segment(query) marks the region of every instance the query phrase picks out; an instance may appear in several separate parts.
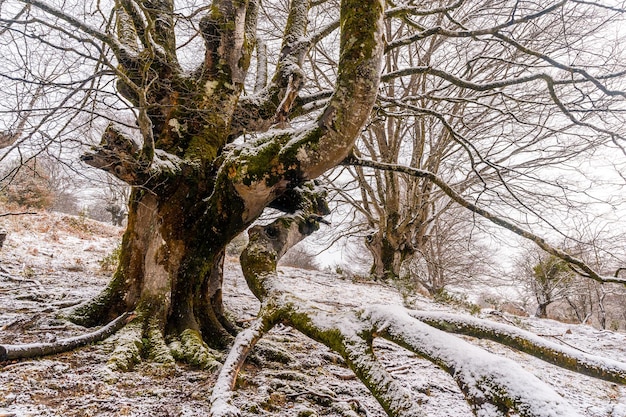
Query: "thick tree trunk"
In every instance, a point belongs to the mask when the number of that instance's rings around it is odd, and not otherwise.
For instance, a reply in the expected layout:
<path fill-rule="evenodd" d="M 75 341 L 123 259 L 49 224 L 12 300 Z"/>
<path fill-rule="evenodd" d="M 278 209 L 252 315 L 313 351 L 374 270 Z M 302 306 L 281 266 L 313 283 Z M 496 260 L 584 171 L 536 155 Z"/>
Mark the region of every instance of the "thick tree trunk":
<path fill-rule="evenodd" d="M 287 127 L 285 122 L 302 84 L 299 80 L 300 65 L 311 43 L 305 36 L 309 2 L 294 0 L 291 4 L 276 77 L 251 103 L 260 111 L 246 117 L 239 102 L 255 39 L 255 30 L 258 1 L 252 0 L 241 3 L 230 0 L 217 0 L 200 22 L 200 32 L 205 41 L 206 57 L 198 71 L 188 75 L 177 63 L 172 1 L 153 8 L 143 9 L 121 2 L 117 24 L 124 47 L 115 43 L 120 69 L 119 92 L 137 108 L 137 124 L 143 140 L 142 146 L 112 123 L 105 130 L 100 145 L 82 157 L 87 164 L 105 170 L 133 187 L 119 266 L 110 284 L 96 299 L 74 311 L 73 320 L 86 325 L 97 325 L 132 309 L 138 317 L 123 329 L 113 361 L 119 368 L 127 368 L 142 355 L 167 363 L 179 358 L 203 366 L 216 365 L 208 345 L 222 347 L 230 341 L 235 330 L 225 317 L 222 304 L 222 269 L 225 245 L 258 218 L 267 205 L 289 213 L 301 210 L 306 202 L 297 197 L 309 179 L 314 179 L 346 158 L 371 111 L 377 95 L 383 50 L 382 33 L 383 4 L 378 0 L 343 0 L 341 7 L 340 57 L 335 90 L 318 120 L 299 129 L 279 129 L 263 134 L 271 126 Z M 235 135 L 250 128 L 260 134 L 256 139 L 237 146 L 228 145 Z M 151 36 L 139 37 L 143 45 L 137 45 L 138 34 L 152 29 Z M 149 28 L 141 26 L 146 21 L 163 23 Z M 149 65 L 150 71 L 139 71 Z M 134 53 L 139 47 L 144 53 Z"/>
<path fill-rule="evenodd" d="M 395 279 L 400 276 L 402 265 L 408 254 L 404 249 L 399 247 L 388 239 L 378 233 L 367 236 L 366 242 L 366 246 L 370 252 L 373 259 L 370 271 L 370 275 L 377 280 Z"/>
<path fill-rule="evenodd" d="M 213 216 L 201 215 L 211 208 L 204 202 L 208 191 L 200 186 L 193 186 L 178 179 L 169 184 L 164 184 L 152 192 L 136 188 L 132 191 L 127 230 L 123 238 L 120 263 L 111 282 L 102 293 L 91 302 L 76 309 L 72 317 L 75 322 L 90 326 L 102 324 L 127 311 L 135 311 L 141 324 L 138 332 L 142 340 L 154 338 L 161 334 L 166 342 L 181 341 L 183 351 L 179 352 L 184 358 L 186 345 L 193 344 L 205 351 L 204 344 L 217 348 L 224 348 L 232 339 L 236 329 L 225 317 L 222 301 L 222 270 L 224 258 L 224 249 L 228 242 L 247 226 L 241 221 L 242 213 L 235 204 L 226 211 L 216 211 Z"/>

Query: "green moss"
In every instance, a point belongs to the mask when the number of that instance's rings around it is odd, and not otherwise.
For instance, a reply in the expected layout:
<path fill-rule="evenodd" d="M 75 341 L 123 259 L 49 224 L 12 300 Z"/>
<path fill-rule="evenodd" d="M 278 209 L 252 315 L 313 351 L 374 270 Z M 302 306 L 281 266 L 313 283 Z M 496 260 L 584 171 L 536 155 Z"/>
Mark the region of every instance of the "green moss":
<path fill-rule="evenodd" d="M 188 363 L 191 365 L 204 369 L 215 370 L 221 365 L 216 359 L 216 353 L 209 348 L 203 340 L 201 335 L 197 330 L 187 329 L 182 332 L 178 341 L 175 341 L 169 345 L 174 358 Z"/>
<path fill-rule="evenodd" d="M 117 370 L 126 371 L 131 370 L 135 363 L 139 362 L 144 346 L 142 338 L 143 330 L 143 323 L 140 321 L 133 321 L 120 331 L 114 339 L 116 347 L 108 362 L 108 366 L 113 370 Z"/>
<path fill-rule="evenodd" d="M 92 327 L 101 324 L 106 321 L 114 305 L 123 298 L 125 287 L 125 279 L 122 274 L 118 272 L 114 276 L 105 289 L 98 295 L 88 302 L 80 305 L 71 311 L 65 318 L 76 324 L 88 327 Z"/>
<path fill-rule="evenodd" d="M 171 352 L 164 339 L 162 331 L 156 320 L 149 320 L 146 335 L 147 336 L 144 342 L 145 349 L 147 350 L 149 358 L 153 361 L 167 365 L 174 365 L 174 359 Z"/>
<path fill-rule="evenodd" d="M 313 325 L 312 321 L 308 314 L 304 313 L 294 313 L 289 315 L 289 320 L 293 325 L 293 327 L 303 332 L 308 336 L 324 344 L 343 356 L 345 356 L 344 338 L 340 330 L 333 328 L 325 330 L 321 330 L 317 326 Z"/>
<path fill-rule="evenodd" d="M 242 175 L 242 181 L 245 185 L 249 185 L 265 177 L 267 186 L 270 186 L 282 179 L 281 170 L 278 166 L 278 154 L 282 146 L 280 140 L 274 140 L 263 145 L 257 149 L 255 153 L 251 155 L 245 160 L 241 162 L 239 171 Z"/>
<path fill-rule="evenodd" d="M 206 161 L 211 161 L 215 159 L 217 155 L 217 147 L 215 143 L 214 143 L 204 135 L 194 135 L 191 139 L 187 145 L 184 157 L 187 159 L 196 159 Z"/>

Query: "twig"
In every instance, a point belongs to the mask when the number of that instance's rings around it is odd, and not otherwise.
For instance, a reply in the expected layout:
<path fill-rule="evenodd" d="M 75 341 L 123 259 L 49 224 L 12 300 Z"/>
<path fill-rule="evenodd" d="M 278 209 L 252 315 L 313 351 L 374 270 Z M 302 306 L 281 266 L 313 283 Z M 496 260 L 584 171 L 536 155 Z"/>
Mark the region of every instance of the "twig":
<path fill-rule="evenodd" d="M 2 213 L 1 212 L 0 217 L 12 216 L 27 215 L 36 215 L 40 213 L 34 212 L 9 212 L 7 213 Z"/>
<path fill-rule="evenodd" d="M 579 351 L 583 353 L 591 355 L 591 353 L 575 346 L 562 340 L 560 336 L 552 335 L 548 335 L 543 337 L 548 337 L 553 338 L 557 340 L 561 343 L 571 348 Z"/>
<path fill-rule="evenodd" d="M 23 283 L 32 283 L 36 285 L 41 288 L 43 288 L 41 283 L 39 281 L 31 279 L 25 279 L 19 278 L 9 274 L 4 273 L 0 273 L 0 277 L 2 277 L 10 281 L 18 282 Z"/>

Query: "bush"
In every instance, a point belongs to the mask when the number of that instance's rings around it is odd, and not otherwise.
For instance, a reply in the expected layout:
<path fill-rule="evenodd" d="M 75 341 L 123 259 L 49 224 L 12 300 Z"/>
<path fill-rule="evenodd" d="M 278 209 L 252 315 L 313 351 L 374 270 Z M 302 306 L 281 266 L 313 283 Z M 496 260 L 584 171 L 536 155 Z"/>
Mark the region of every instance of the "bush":
<path fill-rule="evenodd" d="M 7 176 L 7 184 L 3 187 L 2 192 L 4 199 L 9 203 L 17 204 L 24 207 L 40 209 L 50 209 L 53 205 L 55 201 L 55 195 L 50 183 L 49 176 L 33 161 L 15 168 L 12 173 Z"/>
<path fill-rule="evenodd" d="M 300 245 L 296 245 L 289 250 L 281 259 L 279 263 L 280 265 L 285 266 L 309 270 L 319 270 L 320 267 L 315 257 L 315 255 L 308 251 L 306 247 Z"/>

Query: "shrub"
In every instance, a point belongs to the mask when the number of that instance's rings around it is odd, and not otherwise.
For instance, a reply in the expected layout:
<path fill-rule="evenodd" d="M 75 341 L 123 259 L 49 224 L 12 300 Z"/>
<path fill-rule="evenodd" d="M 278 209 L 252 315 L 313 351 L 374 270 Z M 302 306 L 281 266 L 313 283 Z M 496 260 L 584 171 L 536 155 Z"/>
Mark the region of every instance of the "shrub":
<path fill-rule="evenodd" d="M 53 206 L 55 199 L 54 191 L 50 185 L 49 177 L 44 170 L 37 166 L 36 162 L 33 161 L 15 168 L 7 177 L 6 183 L 2 190 L 3 197 L 9 203 L 14 203 L 25 207 L 41 209 L 48 209 Z"/>
<path fill-rule="evenodd" d="M 320 268 L 314 254 L 308 251 L 306 247 L 300 245 L 296 245 L 289 250 L 281 259 L 279 263 L 280 265 L 303 269 L 310 270 L 319 270 Z"/>

